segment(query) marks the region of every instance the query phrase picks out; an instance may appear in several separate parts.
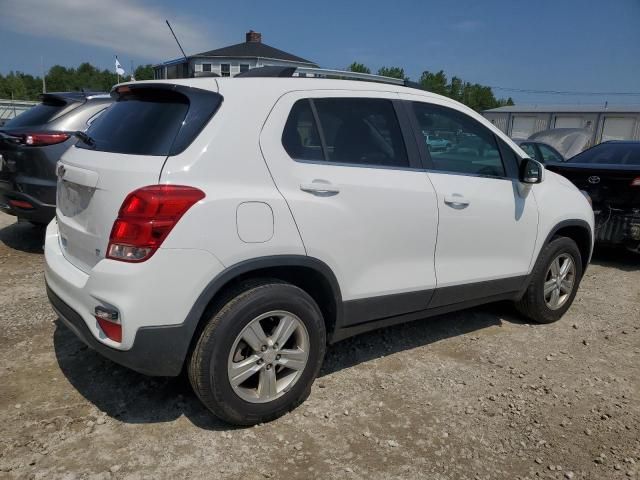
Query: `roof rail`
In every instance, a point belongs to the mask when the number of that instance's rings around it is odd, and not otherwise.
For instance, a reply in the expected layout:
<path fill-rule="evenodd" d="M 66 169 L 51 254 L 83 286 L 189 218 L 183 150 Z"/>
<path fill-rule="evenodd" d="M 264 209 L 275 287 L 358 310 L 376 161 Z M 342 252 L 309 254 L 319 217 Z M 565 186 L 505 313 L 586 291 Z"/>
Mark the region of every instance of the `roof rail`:
<path fill-rule="evenodd" d="M 236 78 L 257 77 L 296 77 L 331 78 L 366 81 L 404 86 L 412 88 L 422 89 L 419 84 L 408 80 L 357 72 L 317 68 L 307 67 L 273 66 L 267 66 L 251 69 L 235 76 Z"/>

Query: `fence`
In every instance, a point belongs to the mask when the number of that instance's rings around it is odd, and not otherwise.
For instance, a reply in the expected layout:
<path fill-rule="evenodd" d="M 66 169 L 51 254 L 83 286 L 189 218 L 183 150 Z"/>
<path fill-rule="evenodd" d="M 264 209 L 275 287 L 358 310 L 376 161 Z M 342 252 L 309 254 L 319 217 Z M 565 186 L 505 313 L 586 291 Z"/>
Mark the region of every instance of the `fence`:
<path fill-rule="evenodd" d="M 8 121 L 28 109 L 39 103 L 35 101 L 10 100 L 0 99 L 0 126 L 4 125 Z"/>

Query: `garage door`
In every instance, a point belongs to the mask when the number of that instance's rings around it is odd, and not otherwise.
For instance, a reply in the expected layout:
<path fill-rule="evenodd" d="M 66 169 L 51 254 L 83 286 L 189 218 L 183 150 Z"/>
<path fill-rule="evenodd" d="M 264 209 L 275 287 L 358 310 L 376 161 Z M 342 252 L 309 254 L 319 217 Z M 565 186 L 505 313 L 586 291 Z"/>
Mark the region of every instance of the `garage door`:
<path fill-rule="evenodd" d="M 512 119 L 512 124 L 511 137 L 513 138 L 526 139 L 535 132 L 535 126 L 536 116 L 514 116 Z"/>
<path fill-rule="evenodd" d="M 584 120 L 583 117 L 577 116 L 564 116 L 562 117 L 556 117 L 555 122 L 555 128 L 582 128 L 584 124 Z"/>
<path fill-rule="evenodd" d="M 601 141 L 614 140 L 629 140 L 633 138 L 633 131 L 635 124 L 635 118 L 613 117 L 606 117 L 605 116 Z"/>

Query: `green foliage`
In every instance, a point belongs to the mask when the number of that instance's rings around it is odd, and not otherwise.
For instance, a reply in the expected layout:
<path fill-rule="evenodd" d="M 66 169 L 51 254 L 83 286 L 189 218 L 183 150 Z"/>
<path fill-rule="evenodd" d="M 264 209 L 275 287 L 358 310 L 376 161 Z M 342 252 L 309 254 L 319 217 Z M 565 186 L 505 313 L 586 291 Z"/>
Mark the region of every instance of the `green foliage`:
<path fill-rule="evenodd" d="M 377 75 L 401 79 L 409 79 L 405 75 L 404 69 L 399 67 L 387 67 L 383 66 L 378 70 Z"/>
<path fill-rule="evenodd" d="M 75 91 L 102 91 L 109 92 L 118 79 L 115 73 L 107 69 L 101 70 L 86 62 L 81 64 L 76 68 L 68 68 L 60 65 L 56 65 L 50 68 L 46 75 L 46 89 L 50 92 Z M 37 100 L 42 92 L 42 78 L 18 72 L 11 72 L 5 76 L 0 73 L 0 98 L 7 99 L 13 98 L 17 100 Z M 151 65 L 138 66 L 135 72 L 135 80 L 145 80 L 153 78 L 153 69 Z M 120 77 L 120 81 L 129 81 L 129 76 Z"/>
<path fill-rule="evenodd" d="M 152 80 L 154 77 L 154 73 L 153 68 L 151 64 L 146 64 L 148 65 L 140 66 L 135 69 L 134 76 L 137 81 L 144 80 Z"/>
<path fill-rule="evenodd" d="M 464 82 L 461 78 L 454 76 L 449 81 L 444 71 L 441 70 L 437 72 L 424 71 L 419 78 L 418 82 L 423 89 L 435 93 L 451 98 L 464 104 L 475 110 L 480 111 L 507 105 L 514 105 L 514 100 L 510 97 L 506 99 L 497 99 L 494 95 L 491 87 L 481 85 L 476 83 Z M 378 75 L 408 80 L 403 68 L 397 67 L 381 67 L 377 73 Z M 347 69 L 356 72 L 370 73 L 370 69 L 363 64 L 354 61 Z"/>
<path fill-rule="evenodd" d="M 355 62 L 354 62 L 346 69 L 349 71 L 361 73 L 370 74 L 371 72 L 369 68 L 365 65 L 361 63 Z"/>

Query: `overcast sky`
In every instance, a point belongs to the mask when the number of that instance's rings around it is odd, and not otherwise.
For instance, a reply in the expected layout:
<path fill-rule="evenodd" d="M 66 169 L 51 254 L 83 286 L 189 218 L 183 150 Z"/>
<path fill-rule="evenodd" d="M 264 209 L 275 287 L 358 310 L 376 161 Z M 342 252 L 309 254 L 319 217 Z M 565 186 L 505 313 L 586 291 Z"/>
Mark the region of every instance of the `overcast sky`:
<path fill-rule="evenodd" d="M 39 75 L 43 58 L 45 69 L 55 64 L 74 66 L 86 61 L 103 68 L 113 68 L 113 56 L 117 55 L 127 71 L 131 64 L 154 63 L 178 57 L 179 51 L 164 22 L 169 18 L 188 55 L 244 41 L 244 32 L 250 29 L 262 32 L 264 42 L 316 62 L 327 68 L 344 68 L 354 60 L 367 64 L 374 70 L 383 65 L 404 67 L 408 75 L 417 80 L 422 71 L 444 69 L 447 74 L 496 87 L 579 92 L 640 92 L 640 0 L 463 0 L 451 1 L 365 0 L 309 2 L 298 0 L 259 1 L 253 0 L 218 1 L 206 0 L 159 1 L 109 0 L 0 0 L 0 73 L 16 70 Z M 640 104 L 640 96 L 608 96 L 534 94 L 495 89 L 497 96 L 512 96 L 522 103 L 595 103 L 600 102 Z"/>

